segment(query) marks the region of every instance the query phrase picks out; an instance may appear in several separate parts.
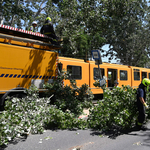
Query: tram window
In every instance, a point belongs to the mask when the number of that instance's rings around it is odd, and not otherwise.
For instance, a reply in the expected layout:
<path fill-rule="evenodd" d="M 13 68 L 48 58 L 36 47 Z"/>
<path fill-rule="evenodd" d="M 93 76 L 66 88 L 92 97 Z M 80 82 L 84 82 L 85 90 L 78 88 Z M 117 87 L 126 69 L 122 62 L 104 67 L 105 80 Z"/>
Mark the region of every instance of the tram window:
<path fill-rule="evenodd" d="M 68 78 L 71 79 L 82 79 L 82 70 L 81 66 L 75 66 L 67 65 L 67 71 L 72 75 Z"/>
<path fill-rule="evenodd" d="M 140 72 L 138 71 L 134 71 L 134 80 L 140 80 Z"/>
<path fill-rule="evenodd" d="M 142 72 L 142 79 L 147 78 L 147 72 Z"/>
<path fill-rule="evenodd" d="M 120 80 L 127 80 L 127 71 L 123 70 L 120 70 Z"/>
<path fill-rule="evenodd" d="M 93 68 L 94 74 L 93 78 L 95 79 L 93 80 L 97 80 L 100 79 L 99 72 L 98 68 Z M 104 69 L 102 68 L 100 68 L 102 77 L 104 76 Z"/>

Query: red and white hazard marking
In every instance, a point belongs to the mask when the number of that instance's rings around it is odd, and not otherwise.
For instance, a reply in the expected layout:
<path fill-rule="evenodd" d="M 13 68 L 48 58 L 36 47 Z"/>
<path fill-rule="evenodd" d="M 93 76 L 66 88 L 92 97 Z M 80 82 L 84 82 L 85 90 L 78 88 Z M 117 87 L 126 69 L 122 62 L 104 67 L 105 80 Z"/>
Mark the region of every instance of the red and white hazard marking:
<path fill-rule="evenodd" d="M 33 35 L 40 37 L 49 38 L 48 36 L 42 34 L 29 31 L 21 29 L 20 29 L 13 27 L 1 24 L 0 23 L 0 28 L 3 28 L 8 29 L 12 31 L 16 31 L 28 34 Z"/>

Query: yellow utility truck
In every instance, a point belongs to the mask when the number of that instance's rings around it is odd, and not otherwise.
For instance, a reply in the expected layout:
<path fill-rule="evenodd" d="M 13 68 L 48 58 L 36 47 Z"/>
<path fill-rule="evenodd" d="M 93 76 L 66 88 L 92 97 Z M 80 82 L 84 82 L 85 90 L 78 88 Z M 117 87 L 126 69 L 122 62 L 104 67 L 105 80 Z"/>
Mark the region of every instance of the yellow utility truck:
<path fill-rule="evenodd" d="M 40 91 L 44 90 L 42 86 L 43 86 L 43 83 L 47 82 L 51 83 L 55 77 L 56 79 L 57 77 L 57 71 L 58 73 L 57 67 L 58 59 L 57 61 L 58 55 L 57 50 L 61 48 L 61 47 L 56 45 L 52 45 L 49 41 L 50 41 L 50 38 L 44 35 L 39 33 L 35 33 L 28 31 L 15 28 L 3 25 L 0 24 L 0 109 L 3 109 L 6 97 L 10 95 L 12 96 L 14 95 L 19 97 L 23 97 L 25 95 L 24 91 L 29 88 L 30 85 L 33 84 L 37 87 L 38 87 Z"/>

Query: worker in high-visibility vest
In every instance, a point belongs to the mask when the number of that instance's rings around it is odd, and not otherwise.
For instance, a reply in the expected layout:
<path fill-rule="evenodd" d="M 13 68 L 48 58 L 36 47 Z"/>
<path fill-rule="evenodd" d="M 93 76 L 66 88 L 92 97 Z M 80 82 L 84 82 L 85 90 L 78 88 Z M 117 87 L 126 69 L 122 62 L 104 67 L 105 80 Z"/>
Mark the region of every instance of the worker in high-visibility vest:
<path fill-rule="evenodd" d="M 51 39 L 52 44 L 56 44 L 58 42 L 58 38 L 55 33 L 52 22 L 51 23 L 51 18 L 49 17 L 47 17 L 44 24 L 41 29 L 40 32 L 40 33 L 48 36 L 52 38 L 52 41 Z"/>
<path fill-rule="evenodd" d="M 38 22 L 34 21 L 32 22 L 32 26 L 29 27 L 28 31 L 35 32 L 36 32 L 37 23 Z"/>
<path fill-rule="evenodd" d="M 149 108 L 147 104 L 146 103 L 146 89 L 150 84 L 150 80 L 148 78 L 144 78 L 139 86 L 137 90 L 137 105 L 139 114 L 138 115 L 138 120 L 137 125 L 138 129 L 145 129 L 147 128 L 143 127 L 143 124 L 145 120 L 145 108 L 147 109 Z"/>

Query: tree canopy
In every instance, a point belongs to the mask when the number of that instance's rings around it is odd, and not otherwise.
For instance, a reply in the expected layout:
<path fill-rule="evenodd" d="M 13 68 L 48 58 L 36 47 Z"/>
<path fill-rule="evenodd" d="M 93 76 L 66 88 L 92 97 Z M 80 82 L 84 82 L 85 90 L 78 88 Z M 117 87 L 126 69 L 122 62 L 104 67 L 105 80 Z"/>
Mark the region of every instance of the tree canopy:
<path fill-rule="evenodd" d="M 149 35 L 150 9 L 148 0 L 82 0 L 26 0 L 1 0 L 0 3 L 1 10 L 0 11 L 0 23 L 12 26 L 19 28 L 23 28 L 27 29 L 30 25 L 32 21 L 36 20 L 38 23 L 38 29 L 40 29 L 45 20 L 46 17 L 51 17 L 55 28 L 56 34 L 61 37 L 63 37 L 63 47 L 61 51 L 61 55 L 72 57 L 81 58 L 88 58 L 91 54 L 91 50 L 95 49 L 99 49 L 103 52 L 102 48 L 105 44 L 109 44 L 109 48 L 104 54 L 104 56 L 109 57 L 110 62 L 113 58 L 120 59 L 120 63 L 128 65 L 139 66 L 144 67 L 148 65 L 149 59 L 150 48 Z"/>

